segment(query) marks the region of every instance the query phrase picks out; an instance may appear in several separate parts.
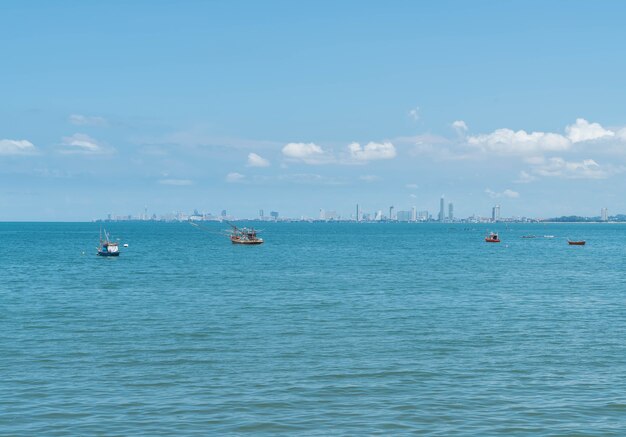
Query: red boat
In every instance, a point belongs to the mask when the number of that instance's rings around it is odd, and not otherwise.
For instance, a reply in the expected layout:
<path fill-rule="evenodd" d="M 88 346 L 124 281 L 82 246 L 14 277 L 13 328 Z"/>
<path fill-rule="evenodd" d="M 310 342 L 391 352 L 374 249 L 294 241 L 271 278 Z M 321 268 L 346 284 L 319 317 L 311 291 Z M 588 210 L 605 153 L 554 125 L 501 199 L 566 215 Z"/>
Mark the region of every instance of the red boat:
<path fill-rule="evenodd" d="M 489 243 L 499 243 L 500 241 L 499 237 L 497 233 L 491 232 L 489 236 L 485 237 L 485 241 Z"/>
<path fill-rule="evenodd" d="M 571 245 L 577 245 L 582 246 L 586 244 L 586 242 L 585 240 L 575 241 L 568 240 L 568 244 Z"/>

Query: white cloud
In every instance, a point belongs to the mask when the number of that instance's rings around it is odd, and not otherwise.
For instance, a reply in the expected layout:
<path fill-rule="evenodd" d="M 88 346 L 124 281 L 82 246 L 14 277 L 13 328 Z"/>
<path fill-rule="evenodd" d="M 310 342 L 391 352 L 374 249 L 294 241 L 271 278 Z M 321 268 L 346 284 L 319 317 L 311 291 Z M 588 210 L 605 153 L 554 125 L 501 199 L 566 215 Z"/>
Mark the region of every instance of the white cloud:
<path fill-rule="evenodd" d="M 498 198 L 517 198 L 521 195 L 518 192 L 508 189 L 503 190 L 505 191 L 500 192 L 496 192 L 488 188 L 484 191 L 493 199 Z"/>
<path fill-rule="evenodd" d="M 416 189 L 418 188 L 418 184 L 412 183 L 408 184 L 406 184 L 405 187 L 409 189 Z"/>
<path fill-rule="evenodd" d="M 491 133 L 468 137 L 468 144 L 484 152 L 490 152 L 500 154 L 505 154 L 522 155 L 553 151 L 561 151 L 568 150 L 571 146 L 570 140 L 562 135 L 553 133 L 539 132 L 535 132 L 529 133 L 523 130 L 515 131 L 506 128 L 502 129 L 498 129 Z"/>
<path fill-rule="evenodd" d="M 227 182 L 232 183 L 242 182 L 245 178 L 245 175 L 236 172 L 232 172 L 227 174 L 226 179 Z"/>
<path fill-rule="evenodd" d="M 412 109 L 408 112 L 408 116 L 415 121 L 419 120 L 420 117 L 419 112 L 420 108 L 418 106 Z"/>
<path fill-rule="evenodd" d="M 105 153 L 109 151 L 102 146 L 94 139 L 84 134 L 77 133 L 69 137 L 63 137 L 61 153 L 68 154 L 80 153 L 81 154 L 96 154 Z"/>
<path fill-rule="evenodd" d="M 396 150 L 393 144 L 389 142 L 380 143 L 370 142 L 363 147 L 359 143 L 353 142 L 348 147 L 352 159 L 359 161 L 364 161 L 386 159 L 393 159 L 396 155 Z"/>
<path fill-rule="evenodd" d="M 310 185 L 343 185 L 346 183 L 345 179 L 323 176 L 318 174 L 304 173 L 299 173 L 295 174 L 285 174 L 278 176 L 278 180 L 297 184 Z"/>
<path fill-rule="evenodd" d="M 547 160 L 542 164 L 536 166 L 532 171 L 538 175 L 548 177 L 559 177 L 573 179 L 602 179 L 606 178 L 612 174 L 618 172 L 623 170 L 610 167 L 605 169 L 600 166 L 597 162 L 592 159 L 588 159 L 578 162 L 568 161 L 559 157 L 555 157 Z"/>
<path fill-rule="evenodd" d="M 456 131 L 458 135 L 463 136 L 464 136 L 467 131 L 468 131 L 468 127 L 466 123 L 462 120 L 457 120 L 452 123 L 452 128 Z"/>
<path fill-rule="evenodd" d="M 158 183 L 163 185 L 180 186 L 188 186 L 193 184 L 193 181 L 192 181 L 188 179 L 162 179 L 158 181 Z"/>
<path fill-rule="evenodd" d="M 537 178 L 525 171 L 521 171 L 517 180 L 513 181 L 516 183 L 529 183 L 535 180 Z"/>
<path fill-rule="evenodd" d="M 570 139 L 572 143 L 579 143 L 577 142 L 596 140 L 601 138 L 612 137 L 616 135 L 613 131 L 605 129 L 598 123 L 590 123 L 586 120 L 582 118 L 577 118 L 575 124 L 567 126 L 565 130 L 568 138 Z"/>
<path fill-rule="evenodd" d="M 289 143 L 283 147 L 282 152 L 285 157 L 292 159 L 302 161 L 309 164 L 318 164 L 330 161 L 331 157 L 319 146 L 313 143 Z"/>
<path fill-rule="evenodd" d="M 34 144 L 29 141 L 25 140 L 16 140 L 2 139 L 0 142 L 0 155 L 30 155 L 35 154 L 37 150 Z"/>
<path fill-rule="evenodd" d="M 367 182 L 373 182 L 381 180 L 382 179 L 378 176 L 374 175 L 362 175 L 364 176 L 360 176 L 359 179 L 364 181 Z"/>
<path fill-rule="evenodd" d="M 249 153 L 248 157 L 247 166 L 252 167 L 266 167 L 270 166 L 270 162 L 266 159 L 262 157 L 255 153 Z"/>
<path fill-rule="evenodd" d="M 106 126 L 108 123 L 106 119 L 102 117 L 94 116 L 86 116 L 78 114 L 73 114 L 69 116 L 69 122 L 75 125 L 86 126 Z"/>
<path fill-rule="evenodd" d="M 509 189 L 505 189 L 502 193 L 503 198 L 504 197 L 513 198 L 517 198 L 521 195 L 517 192 Z"/>
<path fill-rule="evenodd" d="M 474 157 L 469 153 L 467 153 L 467 148 L 461 150 L 459 142 L 442 136 L 429 134 L 424 134 L 411 137 L 399 137 L 394 139 L 394 143 L 405 144 L 403 143 L 413 144 L 413 147 L 409 150 L 409 154 L 413 156 L 430 156 L 432 159 L 440 161 L 445 160 L 462 160 Z"/>

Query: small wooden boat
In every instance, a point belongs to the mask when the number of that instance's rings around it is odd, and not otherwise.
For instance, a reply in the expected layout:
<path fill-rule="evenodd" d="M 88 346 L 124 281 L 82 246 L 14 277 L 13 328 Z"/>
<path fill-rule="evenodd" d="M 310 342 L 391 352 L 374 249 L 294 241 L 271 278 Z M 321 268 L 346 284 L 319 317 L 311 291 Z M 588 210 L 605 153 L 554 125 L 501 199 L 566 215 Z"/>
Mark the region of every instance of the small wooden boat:
<path fill-rule="evenodd" d="M 485 241 L 491 243 L 499 243 L 500 241 L 499 237 L 497 233 L 491 232 L 489 236 L 485 237 Z"/>
<path fill-rule="evenodd" d="M 105 228 L 104 233 L 104 239 L 102 236 L 102 230 L 100 237 L 100 244 L 97 250 L 97 256 L 114 257 L 119 256 L 120 252 L 119 251 L 119 247 L 117 242 L 111 242 L 108 234 Z"/>
<path fill-rule="evenodd" d="M 585 240 L 573 241 L 568 239 L 568 243 L 569 245 L 573 245 L 582 246 L 586 244 L 586 242 Z"/>

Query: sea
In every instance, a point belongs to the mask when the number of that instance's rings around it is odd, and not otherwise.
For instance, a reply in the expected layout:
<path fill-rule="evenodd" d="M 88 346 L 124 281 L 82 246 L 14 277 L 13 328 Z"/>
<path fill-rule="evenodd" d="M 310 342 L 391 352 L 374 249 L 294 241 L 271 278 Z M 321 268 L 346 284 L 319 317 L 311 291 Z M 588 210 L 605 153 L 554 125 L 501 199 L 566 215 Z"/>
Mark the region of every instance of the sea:
<path fill-rule="evenodd" d="M 408 435 L 555 435 L 626 436 L 626 224 L 551 224 L 275 223 L 255 223 L 266 243 L 259 246 L 234 246 L 225 235 L 226 223 L 204 223 L 202 229 L 185 223 L 118 222 L 110 223 L 0 223 L 0 436 Z M 99 232 L 102 225 L 122 246 L 119 258 L 96 257 Z M 488 231 L 498 231 L 503 242 L 491 245 L 483 240 Z M 587 240 L 586 246 L 568 246 L 567 238 Z"/>

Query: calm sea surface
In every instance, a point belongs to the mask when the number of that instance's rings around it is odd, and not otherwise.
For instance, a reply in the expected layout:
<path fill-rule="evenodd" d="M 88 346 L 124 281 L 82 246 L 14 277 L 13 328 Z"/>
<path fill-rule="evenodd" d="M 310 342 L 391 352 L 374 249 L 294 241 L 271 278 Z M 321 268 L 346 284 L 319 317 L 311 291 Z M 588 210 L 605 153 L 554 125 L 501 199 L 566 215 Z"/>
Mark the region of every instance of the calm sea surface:
<path fill-rule="evenodd" d="M 384 434 L 457 435 L 626 435 L 626 225 L 594 224 L 477 225 L 297 223 L 260 224 L 266 244 L 256 247 L 235 246 L 217 233 L 227 226 L 207 223 L 208 232 L 182 223 L 110 223 L 111 236 L 129 245 L 116 260 L 94 256 L 100 225 L 91 223 L 0 223 L 0 436 L 289 434 L 344 435 Z M 487 244 L 482 241 L 488 229 L 501 231 L 502 244 Z M 567 246 L 566 237 L 587 239 L 587 247 Z M 555 235 L 554 239 L 521 239 L 524 234 Z"/>

